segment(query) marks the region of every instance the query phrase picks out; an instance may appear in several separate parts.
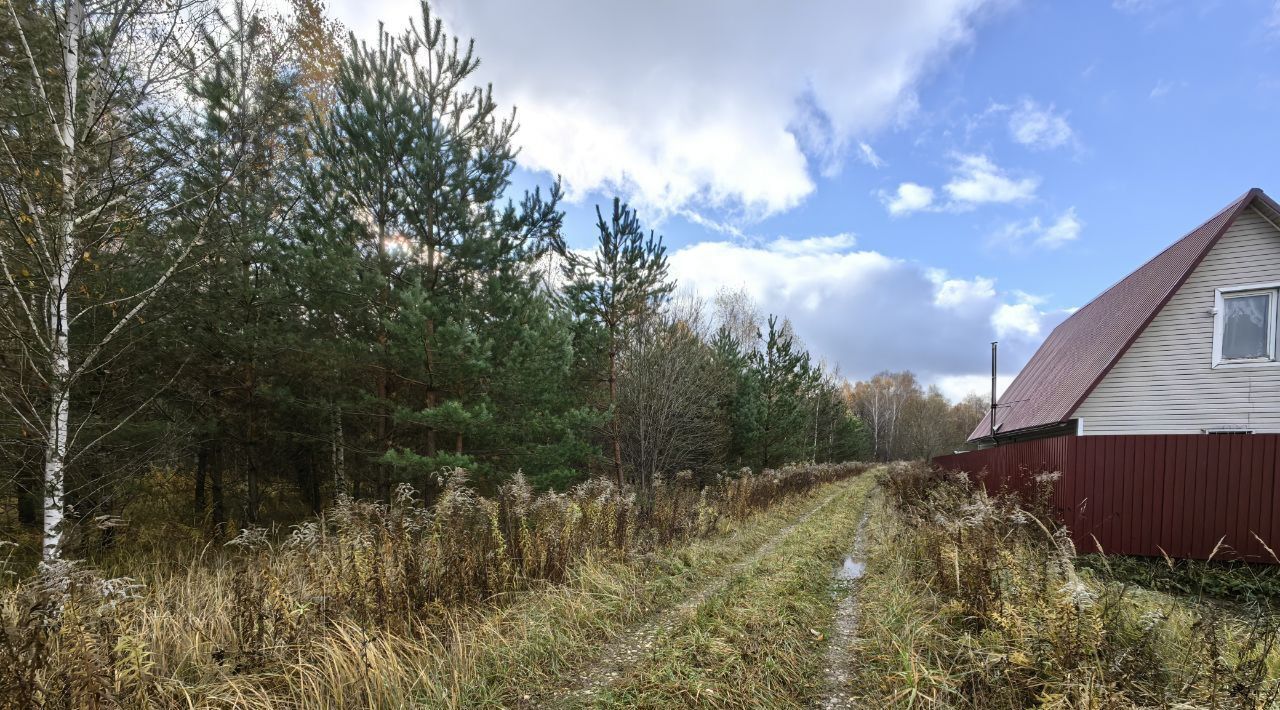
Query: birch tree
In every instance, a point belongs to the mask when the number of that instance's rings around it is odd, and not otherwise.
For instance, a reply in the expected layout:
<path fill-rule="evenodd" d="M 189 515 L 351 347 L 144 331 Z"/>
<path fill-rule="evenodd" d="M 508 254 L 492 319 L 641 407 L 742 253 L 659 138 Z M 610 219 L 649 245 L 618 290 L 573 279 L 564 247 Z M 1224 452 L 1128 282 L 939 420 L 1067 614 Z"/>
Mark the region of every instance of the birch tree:
<path fill-rule="evenodd" d="M 176 206 L 166 179 L 181 156 L 166 143 L 166 133 L 181 111 L 179 93 L 191 68 L 192 49 L 199 34 L 199 6 L 161 0 L 69 0 L 39 4 L 6 0 L 3 5 L 3 32 L 13 47 L 2 59 L 4 75 L 11 78 L 0 135 L 0 284 L 7 293 L 0 323 L 19 348 L 24 386 L 0 390 L 4 406 L 43 447 L 43 559 L 54 563 L 62 554 L 67 498 L 67 471 L 82 453 L 110 432 L 86 432 L 72 416 L 77 387 L 87 375 L 119 358 L 114 348 L 145 321 L 146 311 L 162 294 L 204 231 L 200 227 L 183 240 L 170 240 L 159 249 L 135 249 L 134 237 Z M 91 290 L 85 276 L 108 265 L 137 265 L 137 259 L 154 260 L 147 284 L 127 294 Z M 234 156 L 227 156 L 223 174 L 234 172 Z M 189 198 L 212 205 L 210 193 Z"/>
<path fill-rule="evenodd" d="M 623 455 L 641 486 L 649 487 L 659 478 L 687 468 L 703 474 L 723 462 L 722 457 L 727 448 L 729 431 L 719 406 L 733 383 L 718 363 L 699 301 L 680 298 L 661 312 L 645 317 L 634 329 L 619 358 L 618 420 Z"/>

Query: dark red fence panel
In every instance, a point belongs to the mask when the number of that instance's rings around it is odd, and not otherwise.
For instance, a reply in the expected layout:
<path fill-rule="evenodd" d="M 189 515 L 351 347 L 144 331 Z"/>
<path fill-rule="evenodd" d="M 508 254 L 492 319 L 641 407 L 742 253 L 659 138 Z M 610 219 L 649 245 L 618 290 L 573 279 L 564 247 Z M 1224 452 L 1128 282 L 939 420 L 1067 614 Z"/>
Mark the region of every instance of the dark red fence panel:
<path fill-rule="evenodd" d="M 987 449 L 936 457 L 932 462 L 941 468 L 968 472 L 990 490 L 1030 493 L 1036 473 L 1061 472 L 1053 491 L 1053 504 L 1080 551 L 1202 559 L 1206 558 L 1277 562 L 1268 548 L 1280 551 L 1280 439 L 1280 434 L 1228 435 L 1066 436 L 1013 443 Z"/>

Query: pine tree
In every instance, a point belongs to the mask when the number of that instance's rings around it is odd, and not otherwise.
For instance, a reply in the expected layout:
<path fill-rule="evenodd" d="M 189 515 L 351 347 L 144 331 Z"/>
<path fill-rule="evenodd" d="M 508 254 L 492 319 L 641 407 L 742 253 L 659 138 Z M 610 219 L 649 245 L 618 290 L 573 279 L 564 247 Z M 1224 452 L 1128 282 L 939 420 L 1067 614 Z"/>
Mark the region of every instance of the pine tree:
<path fill-rule="evenodd" d="M 527 267 L 514 265 L 486 280 L 483 300 L 489 318 L 479 326 L 492 362 L 479 395 L 488 414 L 471 433 L 470 453 L 479 461 L 486 474 L 507 474 L 522 470 L 537 487 L 571 484 L 596 453 L 588 434 L 599 422 L 599 413 L 585 404 L 575 383 L 572 323 L 569 314 L 556 306 Z"/>
<path fill-rule="evenodd" d="M 868 456 L 869 442 L 861 422 L 854 414 L 842 388 L 840 378 L 822 367 L 814 369 L 814 378 L 806 409 L 811 415 L 808 430 L 812 435 L 809 459 L 816 461 L 842 461 L 860 459 Z"/>
<path fill-rule="evenodd" d="M 736 467 L 748 466 L 756 463 L 752 455 L 758 435 L 762 409 L 759 377 L 752 366 L 751 351 L 744 350 L 743 345 L 727 326 L 721 325 L 717 330 L 711 344 L 716 362 L 721 370 L 721 376 L 730 383 L 721 396 L 719 407 L 725 418 L 728 436 L 724 458 L 727 463 Z M 753 338 L 760 339 L 760 333 L 756 331 Z"/>
<path fill-rule="evenodd" d="M 781 320 L 775 315 L 769 315 L 761 349 L 752 354 L 751 365 L 760 386 L 760 411 L 756 442 L 758 466 L 764 469 L 803 458 L 806 411 L 804 398 L 812 377 L 809 354 L 797 344 L 789 323 Z"/>
<path fill-rule="evenodd" d="M 564 261 L 565 301 L 576 315 L 599 332 L 605 365 L 602 380 L 607 383 L 607 400 L 610 416 L 608 436 L 610 443 L 612 473 L 619 483 L 625 482 L 621 448 L 621 439 L 616 411 L 618 396 L 618 357 L 629 329 L 644 315 L 652 312 L 673 288 L 668 276 L 668 265 L 662 239 L 651 232 L 646 236 L 634 211 L 615 197 L 611 217 L 608 222 L 597 205 L 598 248 L 590 257 L 583 257 L 561 246 L 560 253 Z"/>
<path fill-rule="evenodd" d="M 464 51 L 444 33 L 442 25 L 423 4 L 421 28 L 415 26 L 405 37 L 405 52 L 420 58 L 411 64 L 412 97 L 419 121 L 405 174 L 407 242 L 420 260 L 412 285 L 422 323 L 421 360 L 425 393 L 419 408 L 406 404 L 407 412 L 426 424 L 425 458 L 432 459 L 446 446 L 457 457 L 463 457 L 467 432 L 474 430 L 484 412 L 465 403 L 477 393 L 470 385 L 486 368 L 483 337 L 469 323 L 484 277 L 500 270 L 508 259 L 517 258 L 513 235 L 501 233 L 498 201 L 514 168 L 513 119 L 499 118 L 491 90 L 465 87 L 480 62 L 470 42 Z M 439 463 L 464 464 L 460 458 Z M 442 435 L 452 436 L 452 442 L 440 442 Z"/>
<path fill-rule="evenodd" d="M 241 474 L 244 485 L 242 519 L 256 523 L 263 503 L 264 477 L 281 466 L 275 457 L 285 446 L 280 436 L 289 430 L 285 418 L 272 420 L 278 409 L 269 400 L 281 375 L 279 368 L 289 361 L 284 348 L 286 330 L 293 327 L 295 301 L 283 277 L 287 230 L 297 198 L 295 175 L 302 101 L 295 75 L 278 71 L 287 48 L 265 18 L 235 1 L 225 14 L 217 12 L 202 44 L 206 57 L 188 93 L 201 106 L 200 118 L 176 139 L 188 153 L 181 179 L 185 193 L 196 196 L 221 180 L 228 154 L 239 153 L 239 169 L 219 195 L 214 214 L 204 221 L 206 234 L 194 253 L 203 267 L 183 276 L 183 293 L 191 293 L 171 319 L 183 333 L 172 340 L 185 348 L 189 374 L 201 384 L 189 392 L 189 403 L 196 420 L 196 509 L 202 515 L 206 482 L 211 483 L 214 525 L 226 523 L 223 474 L 230 468 Z M 178 231 L 196 229 L 203 215 L 179 213 Z"/>
<path fill-rule="evenodd" d="M 313 248 L 311 256 L 324 262 L 312 270 L 314 278 L 334 278 L 323 291 L 342 300 L 325 305 L 333 309 L 326 316 L 354 346 L 349 353 L 359 356 L 361 366 L 373 383 L 371 392 L 345 408 L 361 411 L 372 424 L 368 448 L 382 453 L 393 447 L 391 399 L 397 379 L 388 329 L 398 316 L 398 300 L 393 290 L 413 255 L 401 246 L 405 222 L 404 158 L 412 153 L 415 130 L 419 127 L 408 81 L 405 50 L 401 43 L 381 28 L 373 46 L 350 37 L 348 51 L 339 68 L 333 107 L 326 117 L 312 120 L 309 149 L 315 154 L 313 170 L 307 182 L 309 229 L 304 227 L 305 237 Z M 376 494 L 385 499 L 390 493 L 390 467 L 378 463 L 373 481 Z"/>
<path fill-rule="evenodd" d="M 505 298 L 537 310 L 525 299 L 540 288 L 531 269 L 560 230 L 559 189 L 528 194 L 518 204 L 501 202 L 514 166 L 514 117 L 499 115 L 490 89 L 468 86 L 478 62 L 472 47 L 450 38 L 423 3 L 421 21 L 397 38 L 381 31 L 375 48 L 352 42 L 340 67 L 332 110 L 313 124 L 313 164 L 308 182 L 311 199 L 301 239 L 310 249 L 307 268 L 319 280 L 331 280 L 322 318 L 355 356 L 366 359 L 373 384 L 372 393 L 338 408 L 369 413 L 374 424 L 369 443 L 378 496 L 387 497 L 393 477 L 424 483 L 428 474 L 445 466 L 476 466 L 479 460 L 467 441 L 493 425 L 493 376 L 505 354 L 494 349 L 508 323 Z M 376 344 L 369 353 L 359 353 L 363 341 Z"/>

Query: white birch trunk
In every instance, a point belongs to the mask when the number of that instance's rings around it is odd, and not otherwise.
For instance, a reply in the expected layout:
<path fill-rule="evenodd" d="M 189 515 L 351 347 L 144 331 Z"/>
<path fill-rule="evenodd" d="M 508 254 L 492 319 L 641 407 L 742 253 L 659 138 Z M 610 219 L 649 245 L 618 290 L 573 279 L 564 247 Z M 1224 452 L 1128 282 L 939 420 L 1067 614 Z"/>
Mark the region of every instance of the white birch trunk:
<path fill-rule="evenodd" d="M 61 558 L 65 504 L 65 472 L 71 390 L 69 285 L 77 254 L 74 236 L 77 189 L 77 165 L 75 121 L 79 70 L 79 42 L 83 21 L 83 7 L 80 0 L 69 0 L 66 6 L 62 39 L 64 87 L 63 111 L 57 133 L 60 145 L 62 197 L 57 236 L 58 242 L 54 257 L 57 261 L 50 285 L 48 320 L 50 351 L 50 412 L 44 480 L 43 558 L 46 563 Z"/>
<path fill-rule="evenodd" d="M 50 420 L 47 435 L 44 481 L 43 558 L 47 563 L 60 559 L 65 501 L 65 468 L 69 417 L 70 375 L 68 325 L 67 272 L 60 269 L 54 283 L 56 297 L 50 302 L 49 325 L 52 336 L 50 387 Z"/>

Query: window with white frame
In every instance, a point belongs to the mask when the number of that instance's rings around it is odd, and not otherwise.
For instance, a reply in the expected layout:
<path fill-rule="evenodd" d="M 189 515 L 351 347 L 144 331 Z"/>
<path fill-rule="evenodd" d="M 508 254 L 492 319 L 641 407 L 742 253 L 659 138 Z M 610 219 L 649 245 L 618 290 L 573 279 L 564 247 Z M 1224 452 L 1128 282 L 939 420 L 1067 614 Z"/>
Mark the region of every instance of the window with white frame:
<path fill-rule="evenodd" d="M 1218 290 L 1216 296 L 1214 344 L 1214 366 L 1275 363 L 1276 359 L 1277 315 L 1277 301 L 1280 297 L 1280 285 L 1267 285 Z"/>

